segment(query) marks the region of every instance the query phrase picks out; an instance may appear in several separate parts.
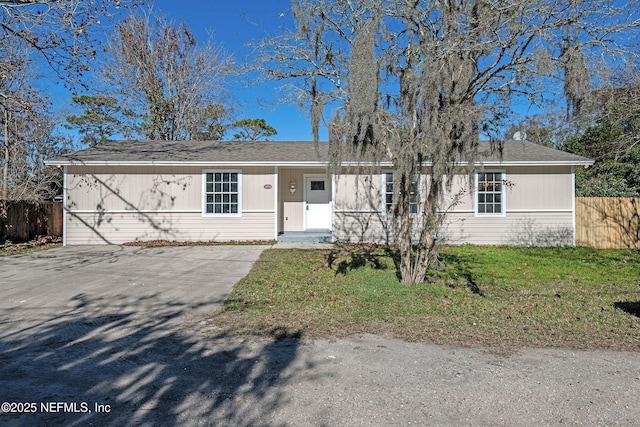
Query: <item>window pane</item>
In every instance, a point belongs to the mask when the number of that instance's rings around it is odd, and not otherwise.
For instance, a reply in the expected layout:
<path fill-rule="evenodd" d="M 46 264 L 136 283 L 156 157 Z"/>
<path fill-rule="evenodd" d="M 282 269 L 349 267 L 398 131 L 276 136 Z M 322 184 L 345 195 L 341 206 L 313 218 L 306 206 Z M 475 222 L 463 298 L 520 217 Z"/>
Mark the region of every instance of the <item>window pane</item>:
<path fill-rule="evenodd" d="M 477 209 L 477 213 L 498 214 L 502 213 L 502 193 L 503 189 L 501 172 L 485 172 L 483 173 L 478 173 Z"/>
<path fill-rule="evenodd" d="M 205 196 L 205 205 L 204 209 L 205 213 L 214 214 L 239 213 L 239 173 L 220 171 L 222 172 L 205 172 L 205 186 L 204 190 Z"/>
<path fill-rule="evenodd" d="M 310 183 L 310 190 L 315 191 L 324 191 L 325 189 L 325 182 L 323 181 L 316 181 L 312 180 Z"/>

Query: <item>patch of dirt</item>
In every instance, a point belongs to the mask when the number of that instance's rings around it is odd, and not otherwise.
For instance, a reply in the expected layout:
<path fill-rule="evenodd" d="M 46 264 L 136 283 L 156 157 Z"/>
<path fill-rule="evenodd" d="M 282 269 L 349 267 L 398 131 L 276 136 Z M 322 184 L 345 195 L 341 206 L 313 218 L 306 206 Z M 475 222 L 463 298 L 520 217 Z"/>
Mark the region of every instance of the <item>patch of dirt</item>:
<path fill-rule="evenodd" d="M 8 255 L 27 252 L 31 250 L 47 249 L 60 246 L 62 245 L 63 241 L 62 237 L 52 236 L 38 236 L 34 239 L 26 242 L 14 243 L 7 239 L 4 243 L 0 244 L 0 255 Z"/>

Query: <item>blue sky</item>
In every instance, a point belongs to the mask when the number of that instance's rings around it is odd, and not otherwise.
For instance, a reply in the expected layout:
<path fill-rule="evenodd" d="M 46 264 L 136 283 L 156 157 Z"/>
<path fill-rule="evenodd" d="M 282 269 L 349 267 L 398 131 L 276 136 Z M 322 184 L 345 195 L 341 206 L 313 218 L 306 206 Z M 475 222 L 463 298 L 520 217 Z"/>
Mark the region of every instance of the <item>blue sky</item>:
<path fill-rule="evenodd" d="M 211 32 L 214 40 L 223 46 L 225 50 L 234 55 L 238 65 L 245 61 L 252 51 L 246 44 L 263 38 L 265 31 L 275 32 L 280 25 L 293 26 L 290 0 L 190 0 L 179 2 L 172 0 L 154 0 L 154 11 L 161 13 L 177 22 L 184 21 L 191 29 L 199 40 L 205 40 Z M 277 86 L 264 84 L 248 86 L 239 78 L 232 83 L 230 94 L 240 105 L 239 118 L 263 118 L 278 131 L 278 135 L 271 137 L 272 140 L 312 140 L 310 121 L 304 113 L 295 105 L 265 106 L 258 99 L 275 99 Z"/>
<path fill-rule="evenodd" d="M 246 61 L 252 53 L 252 49 L 247 45 L 265 37 L 265 30 L 275 35 L 280 27 L 293 27 L 291 0 L 184 0 L 180 3 L 173 0 L 154 0 L 154 12 L 163 14 L 177 23 L 183 21 L 189 26 L 199 40 L 206 40 L 211 33 L 213 40 L 234 56 L 238 65 Z M 278 84 L 263 84 L 247 85 L 245 78 L 238 77 L 232 80 L 229 93 L 239 106 L 236 118 L 264 118 L 268 124 L 276 128 L 279 133 L 269 139 L 276 140 L 311 140 L 312 134 L 309 120 L 305 113 L 296 105 L 266 105 L 258 100 L 274 100 L 278 98 Z M 71 96 L 66 92 L 63 96 L 61 85 L 58 85 L 56 97 L 59 104 L 61 99 L 67 99 L 65 104 L 69 105 Z M 540 111 L 527 105 L 518 106 L 521 113 L 529 115 Z M 327 139 L 327 133 L 325 129 L 321 129 L 320 139 Z"/>

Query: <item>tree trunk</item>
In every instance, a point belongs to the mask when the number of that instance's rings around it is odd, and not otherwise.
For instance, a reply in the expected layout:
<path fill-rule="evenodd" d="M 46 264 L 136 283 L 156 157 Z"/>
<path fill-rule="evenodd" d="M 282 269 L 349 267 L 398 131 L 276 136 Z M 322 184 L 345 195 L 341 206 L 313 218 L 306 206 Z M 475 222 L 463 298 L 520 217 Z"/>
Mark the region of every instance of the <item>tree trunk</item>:
<path fill-rule="evenodd" d="M 428 270 L 433 264 L 438 255 L 438 234 L 441 224 L 438 201 L 441 195 L 442 187 L 439 182 L 431 180 L 422 208 L 421 218 L 411 218 L 409 209 L 410 203 L 408 187 L 398 195 L 400 210 L 399 214 L 401 225 L 398 240 L 401 261 L 400 266 L 401 284 L 410 285 L 424 282 Z M 418 245 L 413 245 L 412 226 L 412 221 L 421 221 Z"/>
<path fill-rule="evenodd" d="M 408 209 L 401 209 L 404 211 L 400 215 L 399 251 L 400 253 L 400 268 L 401 284 L 410 285 L 414 283 L 412 271 L 412 253 L 411 224 L 411 220 Z"/>
<path fill-rule="evenodd" d="M 398 237 L 398 244 L 400 255 L 400 268 L 401 284 L 410 285 L 421 282 L 424 278 L 424 273 L 421 278 L 416 274 L 418 265 L 413 243 L 413 229 L 412 224 L 415 219 L 411 217 L 410 210 L 411 198 L 410 191 L 412 172 L 407 175 L 403 174 L 399 178 L 397 187 L 399 190 L 397 195 L 398 201 L 396 205 L 398 208 L 397 214 L 400 221 L 400 229 Z"/>
<path fill-rule="evenodd" d="M 4 112 L 4 153 L 3 176 L 1 192 L 1 199 L 6 201 L 8 196 L 8 174 L 10 157 L 9 144 L 9 113 L 6 109 Z"/>

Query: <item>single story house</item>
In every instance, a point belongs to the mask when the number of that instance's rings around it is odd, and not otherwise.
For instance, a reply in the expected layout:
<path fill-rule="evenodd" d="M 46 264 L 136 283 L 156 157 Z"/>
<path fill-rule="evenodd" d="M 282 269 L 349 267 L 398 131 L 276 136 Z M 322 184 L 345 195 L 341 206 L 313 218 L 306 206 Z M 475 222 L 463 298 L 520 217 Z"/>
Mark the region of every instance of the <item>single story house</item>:
<path fill-rule="evenodd" d="M 397 222 L 388 211 L 393 195 L 393 176 L 390 164 L 343 163 L 338 173 L 330 173 L 327 143 L 292 142 L 177 141 L 118 141 L 48 159 L 46 164 L 64 167 L 64 245 L 111 244 L 158 239 L 180 241 L 222 241 L 308 239 L 319 241 L 391 242 Z M 447 214 L 446 226 L 438 236 L 452 243 L 501 244 L 571 244 L 575 243 L 574 168 L 592 165 L 590 159 L 523 141 L 506 141 L 501 156 L 488 150 L 488 142 L 481 142 L 481 151 L 488 152 L 475 166 L 477 171 L 471 186 L 465 173 L 455 176 L 448 199 L 457 201 L 441 207 Z M 421 190 L 429 173 L 429 165 L 425 165 L 423 174 L 415 178 L 413 213 L 419 215 Z"/>

